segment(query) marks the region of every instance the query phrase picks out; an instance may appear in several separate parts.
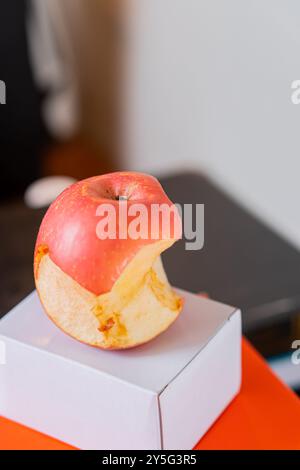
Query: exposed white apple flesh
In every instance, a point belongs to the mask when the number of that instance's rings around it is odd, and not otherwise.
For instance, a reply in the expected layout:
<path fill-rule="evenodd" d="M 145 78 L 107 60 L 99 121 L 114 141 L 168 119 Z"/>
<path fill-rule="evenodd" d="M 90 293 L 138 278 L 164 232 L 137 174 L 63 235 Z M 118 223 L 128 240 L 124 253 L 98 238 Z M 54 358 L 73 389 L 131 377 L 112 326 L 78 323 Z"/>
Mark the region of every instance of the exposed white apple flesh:
<path fill-rule="evenodd" d="M 83 342 L 105 349 L 117 349 L 130 347 L 147 342 L 168 328 L 172 322 L 176 319 L 182 308 L 182 299 L 171 289 L 159 255 L 173 244 L 175 240 L 161 240 L 152 244 L 143 246 L 126 267 L 109 292 L 98 296 L 84 288 L 71 277 L 62 271 L 51 259 L 47 252 L 40 258 L 36 278 L 36 283 L 39 294 L 46 311 L 51 318 L 60 328 L 71 336 Z"/>

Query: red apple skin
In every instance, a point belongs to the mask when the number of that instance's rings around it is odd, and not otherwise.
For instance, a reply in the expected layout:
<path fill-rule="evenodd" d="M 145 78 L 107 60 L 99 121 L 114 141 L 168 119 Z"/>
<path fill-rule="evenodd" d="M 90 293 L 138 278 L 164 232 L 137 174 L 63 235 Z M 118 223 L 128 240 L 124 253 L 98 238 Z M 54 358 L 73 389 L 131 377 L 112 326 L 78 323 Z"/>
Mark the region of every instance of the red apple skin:
<path fill-rule="evenodd" d="M 40 258 L 43 254 L 48 253 L 53 262 L 63 271 L 83 287 L 97 296 L 110 291 L 124 269 L 141 248 L 147 244 L 155 242 L 152 238 L 134 240 L 130 239 L 110 239 L 102 240 L 97 237 L 96 228 L 100 218 L 95 213 L 100 204 L 109 203 L 115 206 L 118 220 L 119 201 L 117 197 L 124 194 L 128 199 L 128 207 L 134 203 L 144 203 L 149 209 L 149 219 L 151 203 L 173 205 L 158 181 L 152 176 L 131 172 L 118 172 L 94 177 L 76 183 L 65 190 L 50 206 L 42 222 L 38 235 L 35 249 L 34 262 L 35 277 L 38 277 L 38 266 Z M 178 213 L 171 217 L 171 235 L 181 232 L 181 220 Z M 160 239 L 167 237 L 162 232 L 160 222 Z"/>

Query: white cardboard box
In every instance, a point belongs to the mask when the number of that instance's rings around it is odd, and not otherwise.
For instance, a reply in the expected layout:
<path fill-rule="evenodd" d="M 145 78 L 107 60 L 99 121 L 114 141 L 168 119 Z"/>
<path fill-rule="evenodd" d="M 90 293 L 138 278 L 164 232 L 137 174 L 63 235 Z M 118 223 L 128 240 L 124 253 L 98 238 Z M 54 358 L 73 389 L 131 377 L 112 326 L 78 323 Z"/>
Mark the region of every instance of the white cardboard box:
<path fill-rule="evenodd" d="M 241 373 L 240 343 L 241 337 L 241 322 L 239 310 L 180 290 L 185 299 L 185 307 L 177 321 L 164 333 L 148 344 L 133 349 L 120 352 L 103 351 L 82 344 L 70 338 L 53 325 L 44 313 L 35 291 L 18 305 L 0 321 L 0 343 L 4 354 L 0 367 L 0 415 L 4 416 L 82 449 L 177 449 L 190 449 L 194 446 L 238 392 L 240 387 Z"/>

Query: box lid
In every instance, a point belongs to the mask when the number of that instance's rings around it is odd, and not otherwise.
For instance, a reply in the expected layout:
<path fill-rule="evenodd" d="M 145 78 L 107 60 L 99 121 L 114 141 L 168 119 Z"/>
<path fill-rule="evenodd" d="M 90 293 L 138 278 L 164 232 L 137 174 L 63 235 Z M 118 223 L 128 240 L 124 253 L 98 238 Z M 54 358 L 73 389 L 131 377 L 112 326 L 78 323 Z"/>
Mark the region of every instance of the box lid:
<path fill-rule="evenodd" d="M 83 366 L 95 369 L 102 373 L 111 375 L 118 379 L 155 393 L 160 393 L 193 359 L 199 352 L 204 347 L 236 310 L 236 308 L 178 290 L 185 299 L 185 303 L 182 313 L 171 327 L 157 338 L 146 344 L 129 350 L 117 351 L 105 351 L 85 345 L 69 337 L 57 328 L 48 318 L 44 312 L 36 292 L 31 294 L 0 321 L 0 336 L 7 337 L 48 353 L 58 355 L 64 360 L 75 361 Z M 188 326 L 192 324 L 192 329 Z"/>

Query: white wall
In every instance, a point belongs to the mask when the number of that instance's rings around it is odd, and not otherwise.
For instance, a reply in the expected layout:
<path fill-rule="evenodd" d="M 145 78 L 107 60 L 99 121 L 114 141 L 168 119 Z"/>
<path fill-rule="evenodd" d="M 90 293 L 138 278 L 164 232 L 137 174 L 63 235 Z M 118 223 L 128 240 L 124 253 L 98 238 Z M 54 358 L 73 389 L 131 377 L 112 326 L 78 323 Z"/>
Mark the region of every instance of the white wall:
<path fill-rule="evenodd" d="M 291 82 L 300 78 L 300 1 L 293 0 L 128 0 L 131 10 L 128 20 L 127 46 L 129 53 L 127 67 L 124 145 L 123 167 L 161 173 L 186 167 L 198 167 L 207 171 L 220 183 L 240 200 L 300 247 L 300 218 L 298 206 L 300 193 L 300 107 L 291 103 Z"/>

